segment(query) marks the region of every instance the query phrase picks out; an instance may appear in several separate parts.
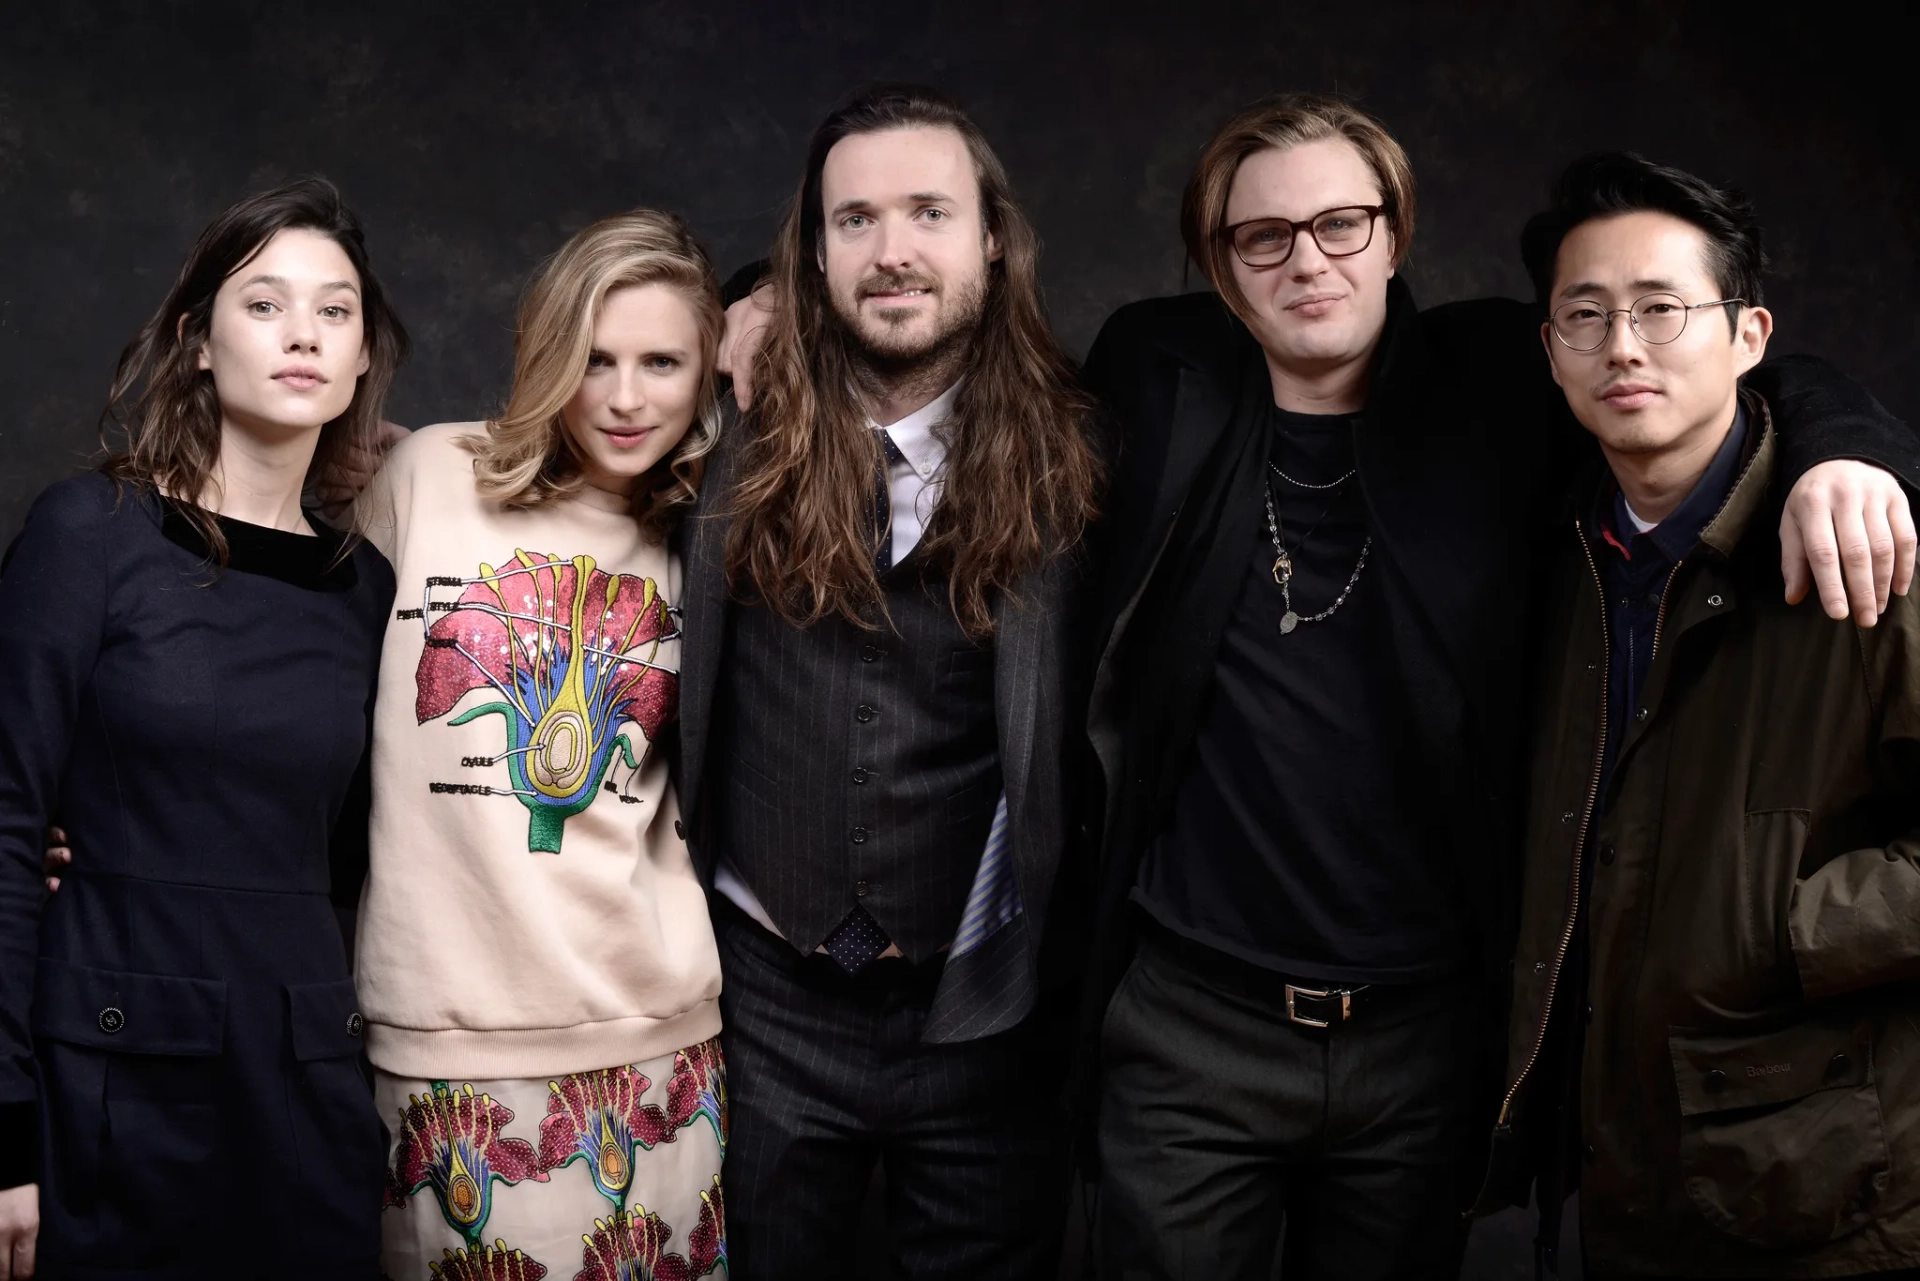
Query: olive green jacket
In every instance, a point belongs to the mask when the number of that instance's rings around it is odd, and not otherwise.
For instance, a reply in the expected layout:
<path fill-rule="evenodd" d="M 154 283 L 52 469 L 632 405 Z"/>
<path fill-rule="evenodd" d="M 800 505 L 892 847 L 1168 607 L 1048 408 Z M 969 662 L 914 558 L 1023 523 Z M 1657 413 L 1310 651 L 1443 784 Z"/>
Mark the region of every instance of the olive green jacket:
<path fill-rule="evenodd" d="M 1762 401 L 1748 401 L 1762 436 L 1723 507 L 1669 581 L 1641 706 L 1632 712 L 1605 797 L 1596 797 L 1606 700 L 1607 642 L 1597 563 L 1573 513 L 1556 567 L 1534 757 L 1507 1080 L 1490 1183 L 1512 1189 L 1525 1126 L 1548 1124 L 1556 1109 L 1539 1062 L 1551 1007 L 1585 1018 L 1577 1151 L 1583 1247 L 1595 1271 L 1814 1278 L 1920 1265 L 1920 593 L 1899 599 L 1872 630 L 1827 620 L 1814 599 L 1786 606 L 1780 583 L 1774 436 Z M 1558 988 L 1573 936 L 1583 856 L 1594 860 L 1584 906 L 1591 978 L 1586 993 Z"/>

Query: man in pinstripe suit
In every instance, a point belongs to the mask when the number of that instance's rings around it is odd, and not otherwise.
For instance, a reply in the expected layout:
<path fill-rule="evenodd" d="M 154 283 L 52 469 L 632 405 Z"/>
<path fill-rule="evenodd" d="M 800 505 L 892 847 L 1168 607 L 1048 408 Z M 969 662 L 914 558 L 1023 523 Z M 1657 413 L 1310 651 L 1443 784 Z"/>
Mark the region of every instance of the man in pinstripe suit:
<path fill-rule="evenodd" d="M 686 546 L 681 784 L 695 857 L 715 888 L 732 1124 L 726 1171 L 731 1263 L 738 1278 L 817 1277 L 846 1267 L 861 1201 L 877 1160 L 888 1175 L 888 1253 L 910 1277 L 1047 1277 L 1054 1267 L 1066 1175 L 1057 1109 L 1062 1018 L 1046 1018 L 1041 936 L 1066 837 L 1067 601 L 1099 477 L 1085 402 L 1043 319 L 1035 278 L 1035 240 L 985 139 L 955 103 L 929 89 L 883 85 L 853 96 L 822 123 L 771 264 L 778 307 L 754 372 L 757 397 L 715 454 Z"/>

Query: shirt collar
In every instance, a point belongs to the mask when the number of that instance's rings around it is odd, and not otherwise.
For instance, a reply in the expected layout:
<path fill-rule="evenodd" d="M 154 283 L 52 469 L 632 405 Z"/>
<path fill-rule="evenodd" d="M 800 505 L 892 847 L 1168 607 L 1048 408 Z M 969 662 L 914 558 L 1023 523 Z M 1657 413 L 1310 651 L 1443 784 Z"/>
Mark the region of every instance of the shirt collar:
<path fill-rule="evenodd" d="M 1611 496 L 1608 511 L 1615 542 L 1632 548 L 1636 539 L 1649 541 L 1666 561 L 1676 563 L 1693 551 L 1703 533 L 1725 502 L 1740 474 L 1748 432 L 1748 417 L 1744 405 L 1737 405 L 1734 423 L 1701 478 L 1669 515 L 1644 534 L 1639 534 L 1627 515 L 1626 501 L 1616 482 L 1609 486 Z"/>
<path fill-rule="evenodd" d="M 902 455 L 923 481 L 932 481 L 944 463 L 947 449 L 934 429 L 951 417 L 961 383 L 956 382 L 930 403 L 883 429 L 869 417 L 869 425 L 887 432 Z"/>

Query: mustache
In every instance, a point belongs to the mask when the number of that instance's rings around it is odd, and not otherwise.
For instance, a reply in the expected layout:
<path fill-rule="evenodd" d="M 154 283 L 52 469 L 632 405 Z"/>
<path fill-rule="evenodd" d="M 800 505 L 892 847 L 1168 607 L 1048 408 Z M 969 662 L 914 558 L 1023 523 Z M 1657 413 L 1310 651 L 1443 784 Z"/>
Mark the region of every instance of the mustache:
<path fill-rule="evenodd" d="M 917 289 L 933 292 L 937 292 L 937 283 L 930 277 L 916 273 L 877 272 L 864 277 L 858 284 L 856 292 L 858 297 L 865 298 L 878 293 Z"/>

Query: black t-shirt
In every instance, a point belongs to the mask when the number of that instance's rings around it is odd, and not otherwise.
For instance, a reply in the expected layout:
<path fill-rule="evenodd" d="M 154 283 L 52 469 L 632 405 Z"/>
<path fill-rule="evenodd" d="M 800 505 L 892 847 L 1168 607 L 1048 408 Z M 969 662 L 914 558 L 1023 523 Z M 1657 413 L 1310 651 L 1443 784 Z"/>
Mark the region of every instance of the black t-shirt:
<path fill-rule="evenodd" d="M 1291 977 L 1342 984 L 1430 981 L 1454 973 L 1465 956 L 1464 928 L 1437 815 L 1428 812 L 1413 736 L 1405 730 L 1407 696 L 1392 657 L 1381 587 L 1383 566 L 1376 547 L 1347 599 L 1330 617 L 1280 632 L 1286 602 L 1274 576 L 1275 548 L 1263 513 L 1248 558 L 1240 599 L 1224 632 L 1192 756 L 1165 828 L 1144 858 L 1135 898 L 1161 925 L 1203 944 Z M 1353 470 L 1356 415 L 1299 415 L 1274 408 L 1267 482 L 1292 566 L 1291 607 L 1303 620 L 1332 606 L 1352 575 L 1369 533 L 1359 476 L 1320 490 Z"/>

